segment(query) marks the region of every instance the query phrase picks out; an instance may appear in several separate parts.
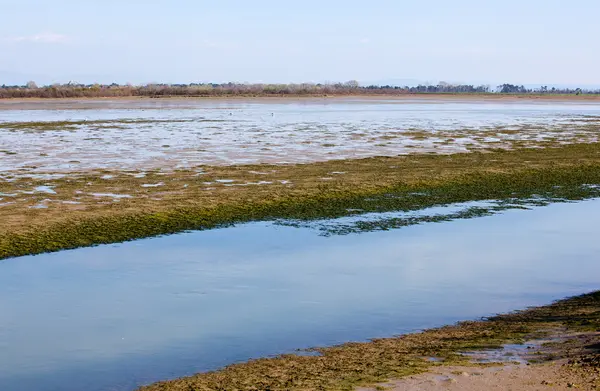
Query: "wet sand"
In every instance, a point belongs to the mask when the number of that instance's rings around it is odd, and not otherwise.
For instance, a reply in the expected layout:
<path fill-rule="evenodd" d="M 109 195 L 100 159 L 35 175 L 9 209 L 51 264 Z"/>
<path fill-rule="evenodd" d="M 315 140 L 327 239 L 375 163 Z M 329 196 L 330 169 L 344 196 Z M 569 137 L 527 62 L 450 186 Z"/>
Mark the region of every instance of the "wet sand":
<path fill-rule="evenodd" d="M 531 366 L 517 365 L 507 365 L 496 367 L 479 368 L 454 366 L 438 368 L 422 375 L 415 376 L 405 379 L 380 385 L 379 389 L 384 388 L 388 391 L 455 391 L 511 390 L 518 391 L 565 390 L 576 388 L 583 390 L 596 390 L 596 387 L 589 385 L 589 379 L 568 372 L 560 361 L 549 364 Z M 358 391 L 376 391 L 378 388 L 359 388 Z"/>
<path fill-rule="evenodd" d="M 597 365 L 599 358 L 600 347 L 598 343 L 600 339 L 600 332 L 571 333 L 564 334 L 564 330 L 556 330 L 543 340 L 529 341 L 527 346 L 517 347 L 510 346 L 503 349 L 474 352 L 469 353 L 469 357 L 475 357 L 471 366 L 441 365 L 432 368 L 425 373 L 411 376 L 398 380 L 382 383 L 374 387 L 360 387 L 356 391 L 375 391 L 384 389 L 388 391 L 440 391 L 521 390 L 526 391 L 579 389 L 592 391 L 600 389 L 600 370 Z"/>

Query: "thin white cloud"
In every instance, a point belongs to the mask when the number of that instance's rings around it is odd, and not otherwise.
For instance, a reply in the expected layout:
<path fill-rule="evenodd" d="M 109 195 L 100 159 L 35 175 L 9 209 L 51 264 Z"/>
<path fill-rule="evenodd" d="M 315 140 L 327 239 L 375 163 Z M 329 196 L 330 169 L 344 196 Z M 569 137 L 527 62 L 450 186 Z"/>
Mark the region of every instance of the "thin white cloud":
<path fill-rule="evenodd" d="M 69 41 L 69 37 L 65 35 L 49 32 L 43 32 L 45 33 L 33 34 L 35 35 L 21 36 L 9 37 L 4 40 L 11 42 L 19 43 L 28 42 L 35 43 L 56 44 L 65 43 Z"/>
<path fill-rule="evenodd" d="M 204 40 L 200 42 L 200 46 L 204 48 L 217 49 L 222 49 L 226 50 L 230 49 L 234 49 L 238 48 L 238 47 L 237 43 L 233 42 L 223 41 L 216 41 L 209 39 L 204 39 Z"/>
<path fill-rule="evenodd" d="M 368 38 L 363 38 L 359 40 L 359 43 L 363 44 L 367 44 L 370 43 L 370 39 Z"/>
<path fill-rule="evenodd" d="M 222 46 L 218 43 L 213 41 L 208 40 L 204 40 L 203 42 L 203 46 L 212 48 L 216 48 Z"/>

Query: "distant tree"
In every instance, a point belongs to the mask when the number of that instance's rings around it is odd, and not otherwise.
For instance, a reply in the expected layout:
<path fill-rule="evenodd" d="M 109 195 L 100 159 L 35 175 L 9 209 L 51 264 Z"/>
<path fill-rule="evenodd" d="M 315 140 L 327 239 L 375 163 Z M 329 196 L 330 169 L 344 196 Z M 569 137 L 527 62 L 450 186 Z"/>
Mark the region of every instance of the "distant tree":
<path fill-rule="evenodd" d="M 521 86 L 505 83 L 506 84 L 499 85 L 497 88 L 498 92 L 503 93 L 525 93 L 529 91 L 522 85 Z"/>
<path fill-rule="evenodd" d="M 37 84 L 33 81 L 29 81 L 28 83 L 27 81 L 26 88 L 31 89 L 36 89 L 38 88 Z"/>
<path fill-rule="evenodd" d="M 358 81 L 354 80 L 350 80 L 345 83 L 344 84 L 345 87 L 350 88 L 358 88 L 360 85 Z"/>

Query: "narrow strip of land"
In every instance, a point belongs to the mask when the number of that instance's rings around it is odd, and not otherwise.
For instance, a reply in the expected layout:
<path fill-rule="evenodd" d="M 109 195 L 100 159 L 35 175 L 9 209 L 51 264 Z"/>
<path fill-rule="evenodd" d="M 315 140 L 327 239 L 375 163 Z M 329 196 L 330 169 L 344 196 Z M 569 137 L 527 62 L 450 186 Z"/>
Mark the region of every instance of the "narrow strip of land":
<path fill-rule="evenodd" d="M 202 229 L 238 222 L 280 218 L 305 220 L 338 217 L 355 213 L 419 209 L 430 206 L 475 200 L 544 197 L 575 200 L 596 196 L 600 182 L 600 143 L 570 145 L 541 149 L 498 150 L 449 155 L 416 155 L 349 160 L 293 165 L 250 165 L 219 167 L 205 166 L 170 172 L 156 170 L 149 172 L 121 171 L 77 172 L 19 177 L 3 173 L 0 190 L 0 259 L 4 258 L 99 244 L 117 242 L 192 229 Z"/>
<path fill-rule="evenodd" d="M 425 102 L 438 100 L 480 102 L 517 102 L 522 103 L 528 101 L 553 102 L 599 102 L 600 94 L 585 94 L 581 95 L 569 94 L 538 94 L 532 93 L 514 94 L 480 93 L 417 93 L 395 94 L 349 94 L 305 94 L 291 95 L 281 94 L 263 95 L 251 94 L 229 95 L 199 96 L 166 95 L 162 96 L 94 96 L 36 97 L 12 97 L 0 98 L 0 110 L 29 109 L 51 109 L 55 108 L 70 109 L 83 109 L 91 107 L 90 104 L 101 102 L 117 101 L 122 105 L 130 104 L 135 107 L 139 103 L 157 102 L 170 100 L 207 101 L 242 101 L 246 100 L 254 102 L 287 103 L 296 101 L 303 102 L 348 99 L 360 101 L 372 101 L 383 102 L 387 100 L 400 102 L 405 101 L 421 101 Z"/>

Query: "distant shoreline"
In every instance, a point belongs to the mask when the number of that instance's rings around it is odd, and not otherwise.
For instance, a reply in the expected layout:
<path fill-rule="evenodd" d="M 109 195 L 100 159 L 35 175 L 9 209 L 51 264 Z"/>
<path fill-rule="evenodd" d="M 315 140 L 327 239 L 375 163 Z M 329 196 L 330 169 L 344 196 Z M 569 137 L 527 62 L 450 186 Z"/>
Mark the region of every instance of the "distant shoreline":
<path fill-rule="evenodd" d="M 273 83 L 196 83 L 184 84 L 154 83 L 142 85 L 120 84 L 116 83 L 106 84 L 89 84 L 73 83 L 38 86 L 33 80 L 24 85 L 0 85 L 0 99 L 13 98 L 46 98 L 147 97 L 151 98 L 168 97 L 208 98 L 215 97 L 308 97 L 381 96 L 390 97 L 423 95 L 452 96 L 495 96 L 499 95 L 532 96 L 571 96 L 600 95 L 600 89 L 578 88 L 560 88 L 544 86 L 537 88 L 527 88 L 523 85 L 505 83 L 494 87 L 490 85 L 452 84 L 441 82 L 436 85 L 428 84 L 420 84 L 416 86 L 384 85 L 361 85 L 356 79 L 341 83 Z"/>
<path fill-rule="evenodd" d="M 20 108 L 19 104 L 63 102 L 123 101 L 137 102 L 142 101 L 178 100 L 225 101 L 244 101 L 242 100 L 277 102 L 310 101 L 324 100 L 331 101 L 349 99 L 365 100 L 410 101 L 418 100 L 423 101 L 443 100 L 454 101 L 486 101 L 521 102 L 525 100 L 550 102 L 571 101 L 600 101 L 600 94 L 586 94 L 582 95 L 566 94 L 515 94 L 481 93 L 409 93 L 396 95 L 376 94 L 361 94 L 303 95 L 230 95 L 208 96 L 185 96 L 179 95 L 157 96 L 110 96 L 88 97 L 57 97 L 5 98 L 0 98 L 0 110 Z"/>

